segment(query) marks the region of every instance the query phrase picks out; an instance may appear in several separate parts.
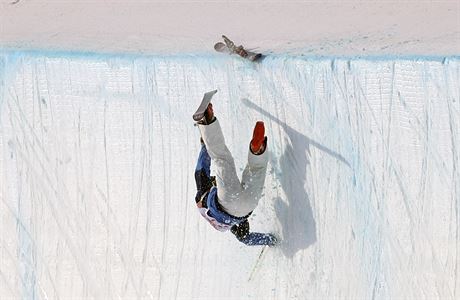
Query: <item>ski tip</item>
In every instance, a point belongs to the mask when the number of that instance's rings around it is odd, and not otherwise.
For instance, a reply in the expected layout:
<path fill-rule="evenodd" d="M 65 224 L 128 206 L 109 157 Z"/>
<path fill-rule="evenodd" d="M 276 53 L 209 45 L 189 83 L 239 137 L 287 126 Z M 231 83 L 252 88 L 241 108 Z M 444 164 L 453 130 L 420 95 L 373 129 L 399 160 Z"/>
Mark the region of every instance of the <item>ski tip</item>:
<path fill-rule="evenodd" d="M 251 61 L 256 62 L 262 62 L 264 60 L 265 56 L 265 55 L 258 53 L 260 54 L 255 55 L 251 60 Z"/>
<path fill-rule="evenodd" d="M 217 42 L 214 46 L 214 49 L 217 51 L 223 51 L 221 50 L 225 49 L 226 45 L 225 44 L 221 42 Z"/>
<path fill-rule="evenodd" d="M 213 90 L 206 93 L 205 94 L 204 96 L 206 97 L 207 96 L 211 96 L 215 95 L 218 91 L 217 89 L 215 90 Z"/>

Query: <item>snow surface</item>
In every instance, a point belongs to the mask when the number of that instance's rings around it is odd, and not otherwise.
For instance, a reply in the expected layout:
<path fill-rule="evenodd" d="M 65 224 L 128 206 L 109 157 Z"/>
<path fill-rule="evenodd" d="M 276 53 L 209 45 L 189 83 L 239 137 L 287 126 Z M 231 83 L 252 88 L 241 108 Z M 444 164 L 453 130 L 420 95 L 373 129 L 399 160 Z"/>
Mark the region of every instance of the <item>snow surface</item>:
<path fill-rule="evenodd" d="M 80 50 L 84 51 L 134 53 L 205 53 L 214 52 L 212 47 L 224 33 L 237 43 L 265 52 L 329 55 L 458 55 L 460 51 L 460 0 L 323 0 L 171 0 L 0 0 L 0 47 L 18 49 Z"/>
<path fill-rule="evenodd" d="M 459 299 L 460 155 L 460 6 L 459 0 L 431 1 L 268 1 L 256 0 L 150 1 L 1 0 L 0 13 L 0 299 L 137 299 Z M 193 173 L 199 149 L 199 132 L 190 119 L 204 92 L 218 88 L 213 105 L 239 170 L 243 168 L 254 121 L 265 120 L 271 157 L 263 198 L 251 218 L 252 229 L 277 233 L 283 240 L 278 248 L 268 248 L 260 257 L 261 247 L 244 247 L 229 233 L 216 232 L 199 214 L 194 204 L 195 186 Z M 225 33 L 237 43 L 271 54 L 258 64 L 213 52 L 212 45 Z"/>
<path fill-rule="evenodd" d="M 286 55 L 268 56 L 262 63 L 254 64 L 232 56 L 218 55 L 134 56 L 4 51 L 0 56 L 0 190 L 0 294 L 2 298 L 51 299 L 75 298 L 234 299 L 458 299 L 460 295 L 459 267 L 460 185 L 460 60 L 455 58 L 437 59 L 352 59 L 310 58 Z M 253 124 L 258 119 L 265 120 L 271 156 L 264 196 L 251 218 L 252 229 L 277 233 L 284 240 L 279 247 L 267 249 L 258 262 L 261 247 L 245 247 L 229 233 L 218 233 L 202 219 L 194 205 L 195 186 L 193 172 L 199 149 L 199 134 L 190 117 L 205 92 L 216 88 L 220 91 L 215 96 L 214 107 L 239 170 L 243 167 Z"/>

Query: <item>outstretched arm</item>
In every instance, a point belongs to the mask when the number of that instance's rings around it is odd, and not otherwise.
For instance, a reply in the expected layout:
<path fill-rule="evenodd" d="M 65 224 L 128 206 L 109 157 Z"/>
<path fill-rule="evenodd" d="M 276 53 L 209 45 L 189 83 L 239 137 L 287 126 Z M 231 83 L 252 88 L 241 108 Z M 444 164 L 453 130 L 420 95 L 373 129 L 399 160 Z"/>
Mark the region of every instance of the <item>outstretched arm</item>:
<path fill-rule="evenodd" d="M 246 245 L 251 246 L 263 245 L 274 246 L 276 245 L 278 241 L 276 237 L 269 233 L 249 232 L 249 223 L 247 219 L 238 225 L 232 226 L 231 231 L 236 237 L 238 240 Z"/>

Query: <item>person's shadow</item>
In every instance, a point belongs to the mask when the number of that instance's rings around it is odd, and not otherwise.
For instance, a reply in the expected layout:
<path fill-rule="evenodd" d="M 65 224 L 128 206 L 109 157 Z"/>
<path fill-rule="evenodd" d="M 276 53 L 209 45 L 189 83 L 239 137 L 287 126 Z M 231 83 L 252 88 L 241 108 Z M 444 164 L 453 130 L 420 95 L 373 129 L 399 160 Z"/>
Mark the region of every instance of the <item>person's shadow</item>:
<path fill-rule="evenodd" d="M 339 154 L 321 145 L 295 130 L 262 108 L 247 99 L 242 99 L 243 103 L 281 126 L 286 133 L 288 141 L 286 149 L 279 159 L 280 172 L 281 174 L 279 179 L 282 188 L 287 197 L 284 201 L 280 198 L 275 199 L 275 212 L 282 226 L 282 241 L 280 246 L 285 256 L 292 257 L 300 250 L 304 249 L 315 243 L 317 238 L 316 231 L 316 223 L 314 219 L 309 196 L 305 188 L 307 180 L 306 172 L 309 164 L 310 146 L 316 147 L 320 150 L 325 152 L 349 166 L 349 163 Z"/>

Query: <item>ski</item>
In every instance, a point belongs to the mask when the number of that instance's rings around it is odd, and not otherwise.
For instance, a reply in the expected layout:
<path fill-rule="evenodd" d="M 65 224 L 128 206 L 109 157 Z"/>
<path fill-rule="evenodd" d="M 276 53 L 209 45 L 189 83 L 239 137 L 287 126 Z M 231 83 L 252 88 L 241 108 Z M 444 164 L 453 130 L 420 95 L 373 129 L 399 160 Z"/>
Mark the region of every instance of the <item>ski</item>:
<path fill-rule="evenodd" d="M 262 54 L 249 51 L 242 46 L 235 46 L 234 42 L 232 41 L 224 35 L 222 35 L 222 39 L 223 38 L 225 43 L 221 42 L 219 42 L 214 45 L 214 49 L 218 52 L 230 54 L 237 54 L 242 57 L 251 61 L 256 61 L 262 58 L 263 56 Z"/>
<path fill-rule="evenodd" d="M 267 249 L 268 245 L 264 245 L 255 263 L 254 267 L 253 267 L 249 277 L 248 282 L 252 280 L 255 274 L 256 274 L 263 257 L 264 257 L 264 253 L 266 252 L 266 247 Z"/>
<path fill-rule="evenodd" d="M 204 94 L 203 98 L 198 108 L 194 114 L 193 115 L 193 120 L 195 121 L 199 121 L 202 119 L 203 119 L 205 112 L 208 106 L 211 101 L 212 97 L 217 93 L 217 90 L 213 90 Z"/>

